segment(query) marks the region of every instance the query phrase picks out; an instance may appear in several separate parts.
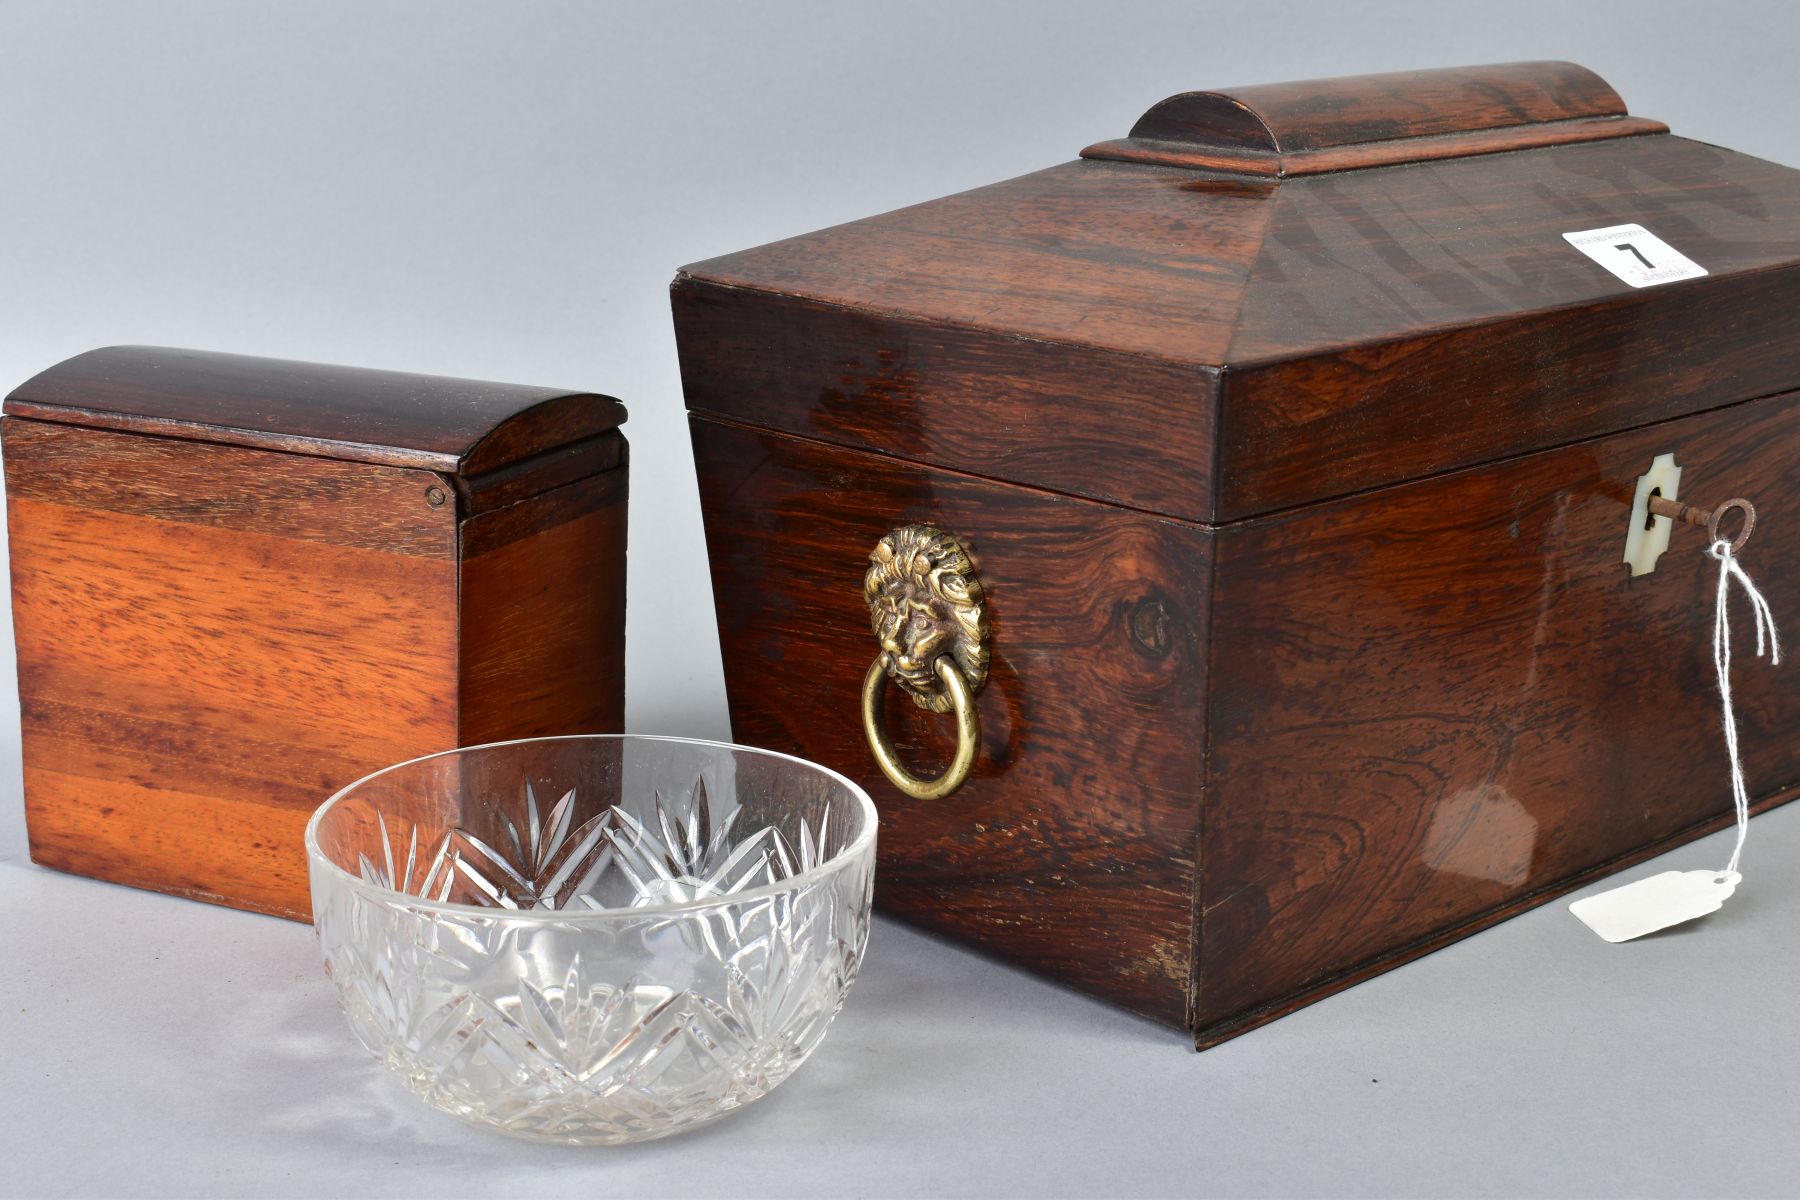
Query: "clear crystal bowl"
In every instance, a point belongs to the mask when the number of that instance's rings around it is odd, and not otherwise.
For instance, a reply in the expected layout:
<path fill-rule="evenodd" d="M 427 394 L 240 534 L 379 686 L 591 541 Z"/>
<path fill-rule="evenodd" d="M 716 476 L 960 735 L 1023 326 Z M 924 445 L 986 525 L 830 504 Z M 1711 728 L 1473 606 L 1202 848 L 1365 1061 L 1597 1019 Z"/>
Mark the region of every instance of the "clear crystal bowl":
<path fill-rule="evenodd" d="M 634 736 L 586 736 L 515 741 L 432 755 L 377 772 L 343 789 L 321 807 L 306 832 L 315 920 L 326 969 L 356 1036 L 426 1102 L 470 1122 L 527 1138 L 568 1143 L 619 1143 L 657 1138 L 713 1120 L 769 1092 L 818 1046 L 856 975 L 868 937 L 877 814 L 865 792 L 835 772 L 789 756 L 709 742 Z"/>

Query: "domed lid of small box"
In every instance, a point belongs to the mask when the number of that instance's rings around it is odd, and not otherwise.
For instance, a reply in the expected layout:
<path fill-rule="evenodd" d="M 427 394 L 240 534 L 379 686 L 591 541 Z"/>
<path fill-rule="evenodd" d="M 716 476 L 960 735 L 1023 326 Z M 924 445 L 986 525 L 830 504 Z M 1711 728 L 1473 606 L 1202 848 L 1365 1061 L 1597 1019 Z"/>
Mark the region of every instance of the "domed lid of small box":
<path fill-rule="evenodd" d="M 975 474 L 1208 523 L 1235 520 L 1593 437 L 1800 386 L 1800 171 L 1669 134 L 1664 124 L 1631 116 L 1613 88 L 1571 63 L 1519 63 L 1185 93 L 1153 105 L 1124 138 L 1088 147 L 1077 162 L 687 267 L 673 287 L 689 407 L 704 414 Z"/>
<path fill-rule="evenodd" d="M 160 347 L 118 346 L 94 350 L 65 360 L 20 385 L 5 401 L 6 414 L 83 426 L 237 445 L 353 461 L 473 476 L 616 430 L 625 418 L 624 406 L 611 397 L 585 392 Z"/>

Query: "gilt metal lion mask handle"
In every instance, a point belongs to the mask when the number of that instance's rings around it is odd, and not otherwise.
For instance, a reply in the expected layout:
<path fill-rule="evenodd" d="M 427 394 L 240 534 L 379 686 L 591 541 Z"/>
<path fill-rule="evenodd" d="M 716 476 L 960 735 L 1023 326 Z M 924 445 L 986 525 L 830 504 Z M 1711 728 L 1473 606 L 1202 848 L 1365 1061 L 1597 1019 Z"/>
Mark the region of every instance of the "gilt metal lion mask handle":
<path fill-rule="evenodd" d="M 919 799 L 938 799 L 955 791 L 968 777 L 979 747 L 979 723 L 974 698 L 988 680 L 988 630 L 983 591 L 973 560 L 955 536 L 928 525 L 909 525 L 891 531 L 872 550 L 863 584 L 873 632 L 881 648 L 866 674 L 862 694 L 863 723 L 872 753 L 886 776 L 905 793 Z M 936 779 L 919 779 L 903 766 L 886 731 L 882 715 L 882 689 L 890 677 L 921 708 L 938 713 L 955 713 L 958 745 L 950 766 Z"/>

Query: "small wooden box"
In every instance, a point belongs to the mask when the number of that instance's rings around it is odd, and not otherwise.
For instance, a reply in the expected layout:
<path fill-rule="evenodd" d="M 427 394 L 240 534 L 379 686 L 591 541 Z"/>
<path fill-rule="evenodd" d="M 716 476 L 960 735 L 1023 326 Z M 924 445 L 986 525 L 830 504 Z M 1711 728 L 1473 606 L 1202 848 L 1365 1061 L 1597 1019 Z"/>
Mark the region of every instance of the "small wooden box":
<path fill-rule="evenodd" d="M 1154 106 L 1127 137 L 1042 172 L 685 268 L 672 289 L 736 737 L 828 763 L 869 785 L 883 814 L 878 900 L 888 909 L 1213 1043 L 1727 821 L 1731 810 L 1708 645 L 1716 572 L 1702 533 L 1679 528 L 1654 572 L 1633 578 L 1621 562 L 1638 480 L 1664 452 L 1679 460 L 1681 499 L 1704 506 L 1741 494 L 1763 513 L 1744 557 L 1788 631 L 1800 628 L 1800 171 L 1680 138 L 1627 111 L 1605 82 L 1573 64 L 1534 63 L 1184 94 Z M 949 533 L 973 555 L 988 635 L 972 777 L 937 800 L 904 795 L 877 770 L 858 703 L 868 688 L 900 761 L 923 778 L 944 768 L 955 727 L 881 678 L 892 652 L 872 637 L 863 576 L 880 539 L 908 525 Z M 1750 788 L 1760 806 L 1787 799 L 1800 779 L 1800 670 L 1757 665 L 1745 644 L 1736 686 Z M 1566 238 L 1638 223 L 1705 270 L 1631 277 L 1630 262 L 1655 248 Z M 934 700 L 954 704 L 936 659 L 911 654 Z M 912 591 L 923 629 L 944 624 L 939 597 Z"/>
<path fill-rule="evenodd" d="M 118 346 L 73 357 L 23 384 L 5 401 L 3 436 L 29 841 L 35 862 L 79 874 L 300 919 L 310 914 L 302 828 L 330 793 L 373 769 L 454 746 L 536 735 L 620 731 L 623 719 L 623 635 L 627 464 L 620 403 L 592 394 L 169 349 Z"/>

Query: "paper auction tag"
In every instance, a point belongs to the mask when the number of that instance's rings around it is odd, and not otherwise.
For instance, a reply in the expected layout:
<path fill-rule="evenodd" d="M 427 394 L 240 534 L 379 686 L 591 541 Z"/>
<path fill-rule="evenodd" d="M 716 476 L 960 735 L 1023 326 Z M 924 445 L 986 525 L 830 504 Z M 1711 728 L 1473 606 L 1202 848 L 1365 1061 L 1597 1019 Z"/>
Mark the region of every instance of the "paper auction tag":
<path fill-rule="evenodd" d="M 1722 870 L 1669 871 L 1571 903 L 1570 912 L 1610 944 L 1623 942 L 1718 911 L 1742 881 L 1739 868 L 1749 828 L 1750 800 L 1741 760 L 1731 685 L 1732 642 L 1727 599 L 1731 581 L 1738 580 L 1750 604 L 1755 624 L 1757 656 L 1767 653 L 1772 665 L 1780 665 L 1781 655 L 1778 635 L 1769 603 L 1739 563 L 1730 542 L 1716 539 L 1707 553 L 1721 564 L 1715 595 L 1713 650 L 1737 835 L 1730 859 Z"/>
<path fill-rule="evenodd" d="M 1652 286 L 1707 275 L 1707 270 L 1680 253 L 1638 223 L 1596 229 L 1570 232 L 1561 235 L 1567 242 L 1633 288 Z"/>
<path fill-rule="evenodd" d="M 1603 939 L 1614 944 L 1632 939 L 1718 911 L 1743 878 L 1735 871 L 1701 870 L 1677 871 L 1671 870 L 1573 902 L 1569 910 Z"/>

